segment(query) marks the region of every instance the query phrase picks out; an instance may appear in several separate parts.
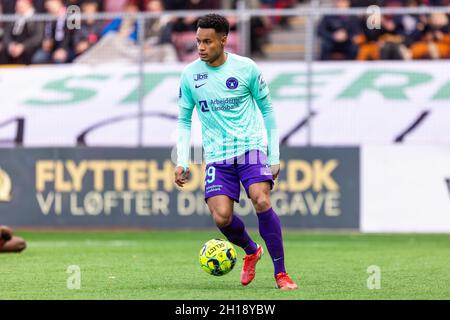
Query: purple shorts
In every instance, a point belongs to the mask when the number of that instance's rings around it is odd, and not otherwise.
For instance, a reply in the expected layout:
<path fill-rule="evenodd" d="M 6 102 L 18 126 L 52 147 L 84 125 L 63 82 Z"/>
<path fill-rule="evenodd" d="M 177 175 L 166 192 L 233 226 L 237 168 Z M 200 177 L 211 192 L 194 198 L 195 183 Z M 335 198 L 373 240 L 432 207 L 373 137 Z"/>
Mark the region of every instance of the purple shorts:
<path fill-rule="evenodd" d="M 258 150 L 251 150 L 242 155 L 234 158 L 208 164 L 206 167 L 205 182 L 205 201 L 211 197 L 219 195 L 226 195 L 238 203 L 240 198 L 240 183 L 241 181 L 249 198 L 249 186 L 255 183 L 269 181 L 272 190 L 274 183 L 270 165 L 267 162 L 267 156 L 262 152 Z"/>

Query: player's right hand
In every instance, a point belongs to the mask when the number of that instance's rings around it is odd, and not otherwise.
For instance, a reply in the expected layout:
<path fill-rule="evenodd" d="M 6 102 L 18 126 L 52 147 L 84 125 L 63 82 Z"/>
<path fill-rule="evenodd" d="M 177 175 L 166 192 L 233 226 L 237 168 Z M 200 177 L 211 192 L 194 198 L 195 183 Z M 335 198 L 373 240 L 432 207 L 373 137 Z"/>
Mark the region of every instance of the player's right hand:
<path fill-rule="evenodd" d="M 179 187 L 183 187 L 186 182 L 188 181 L 190 172 L 188 167 L 185 171 L 183 167 L 179 166 L 178 165 L 175 169 L 175 182 Z"/>

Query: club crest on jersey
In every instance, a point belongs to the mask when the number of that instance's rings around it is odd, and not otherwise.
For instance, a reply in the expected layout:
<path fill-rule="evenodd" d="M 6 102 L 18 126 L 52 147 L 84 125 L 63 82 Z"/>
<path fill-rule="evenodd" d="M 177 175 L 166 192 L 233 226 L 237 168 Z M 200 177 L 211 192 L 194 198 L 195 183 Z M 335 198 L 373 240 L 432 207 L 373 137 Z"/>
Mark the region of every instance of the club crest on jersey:
<path fill-rule="evenodd" d="M 203 101 L 199 101 L 199 104 L 202 112 L 209 112 L 210 110 L 208 106 L 208 104 L 206 100 L 201 100 Z"/>
<path fill-rule="evenodd" d="M 231 90 L 233 90 L 237 88 L 239 84 L 238 80 L 236 78 L 232 77 L 231 77 L 227 79 L 226 84 L 227 88 Z"/>
<path fill-rule="evenodd" d="M 201 73 L 197 74 L 194 75 L 194 81 L 196 81 L 207 80 L 208 78 L 208 74 L 206 71 L 205 73 Z"/>

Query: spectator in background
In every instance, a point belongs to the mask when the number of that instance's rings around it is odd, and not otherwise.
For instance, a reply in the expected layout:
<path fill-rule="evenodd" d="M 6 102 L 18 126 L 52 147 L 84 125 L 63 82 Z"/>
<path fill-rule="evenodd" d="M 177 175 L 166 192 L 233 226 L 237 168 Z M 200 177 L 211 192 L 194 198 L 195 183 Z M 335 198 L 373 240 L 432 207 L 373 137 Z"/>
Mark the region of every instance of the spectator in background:
<path fill-rule="evenodd" d="M 94 0 L 84 0 L 81 6 L 82 13 L 90 16 L 86 20 L 82 20 L 80 29 L 74 31 L 73 43 L 76 56 L 81 55 L 98 42 L 101 33 L 103 28 L 103 23 L 90 15 L 97 14 L 99 10 L 99 5 L 98 1 Z"/>
<path fill-rule="evenodd" d="M 291 8 L 295 6 L 296 1 L 292 0 L 259 0 L 260 3 L 262 8 L 279 9 Z M 287 17 L 283 16 L 274 16 L 269 18 L 272 20 L 272 23 L 278 25 L 282 26 L 287 27 L 289 26 Z"/>
<path fill-rule="evenodd" d="M 264 56 L 263 47 L 268 41 L 268 35 L 272 28 L 272 23 L 270 17 L 261 16 L 263 17 L 252 16 L 250 19 L 250 45 L 251 55 L 255 57 L 255 56 L 262 57 Z M 231 0 L 223 0 L 222 5 L 224 9 L 237 9 L 237 1 Z M 261 5 L 259 0 L 247 0 L 246 3 L 246 8 L 251 9 L 260 9 Z M 230 31 L 236 31 L 238 22 L 236 17 L 231 17 L 227 17 L 230 24 Z"/>
<path fill-rule="evenodd" d="M 415 59 L 429 59 L 450 58 L 450 26 L 448 17 L 445 13 L 437 12 L 429 16 L 428 22 L 424 29 L 422 39 L 419 41 L 412 44 L 410 49 L 412 58 Z"/>
<path fill-rule="evenodd" d="M 264 57 L 263 47 L 268 41 L 268 36 L 273 27 L 272 21 L 270 17 L 264 16 L 260 17 L 254 16 L 250 18 L 250 45 L 251 55 L 255 57 Z M 247 7 L 251 9 L 260 9 L 261 7 L 260 1 L 256 0 L 252 0 L 247 2 Z"/>
<path fill-rule="evenodd" d="M 45 4 L 46 0 L 33 0 L 34 6 L 37 12 L 40 13 L 47 13 L 47 10 Z M 63 0 L 64 5 L 67 7 L 74 5 L 81 7 L 81 6 L 84 1 L 85 0 Z M 98 1 L 100 7 L 103 0 L 97 0 L 97 3 Z M 118 0 L 114 0 L 116 1 Z"/>
<path fill-rule="evenodd" d="M 83 4 L 84 0 L 65 0 L 65 5 L 68 7 L 74 5 L 79 7 Z"/>
<path fill-rule="evenodd" d="M 355 40 L 356 40 L 355 36 L 360 32 L 358 21 L 358 19 L 354 16 L 341 15 L 337 14 L 335 15 L 325 16 L 319 23 L 318 30 L 318 34 L 321 39 L 321 53 L 320 60 L 346 59 L 354 59 L 356 56 L 358 48 Z M 338 12 L 341 9 L 345 9 L 350 7 L 350 0 L 335 0 L 335 4 Z"/>
<path fill-rule="evenodd" d="M 181 2 L 176 0 L 174 1 L 167 1 L 169 6 L 167 8 L 171 7 L 175 10 L 216 10 L 221 9 L 221 0 L 188 0 Z M 194 16 L 189 16 L 182 18 L 176 18 L 172 20 L 173 26 L 173 30 L 176 32 L 184 32 L 189 31 L 196 32 L 197 26 L 198 17 Z"/>
<path fill-rule="evenodd" d="M 45 5 L 47 12 L 58 18 L 56 21 L 46 21 L 44 28 L 44 39 L 41 47 L 35 54 L 32 59 L 32 63 L 40 64 L 45 63 L 62 63 L 69 62 L 71 59 L 73 54 L 70 49 L 71 41 L 71 34 L 67 28 L 66 17 L 66 8 L 62 0 L 46 0 Z"/>
<path fill-rule="evenodd" d="M 124 9 L 129 15 L 122 18 L 115 19 L 108 24 L 103 31 L 103 35 L 98 43 L 88 52 L 76 59 L 76 63 L 87 63 L 92 64 L 109 62 L 124 63 L 137 63 L 141 58 L 143 52 L 145 61 L 152 62 L 172 62 L 177 60 L 176 52 L 170 43 L 170 25 L 168 25 L 166 20 L 161 17 L 147 21 L 144 36 L 145 40 L 144 44 L 143 51 L 139 43 L 139 30 L 136 18 L 133 14 L 138 12 L 139 9 L 137 1 L 128 1 L 125 5 Z M 160 1 L 152 0 L 147 3 L 147 11 L 160 13 L 165 9 Z"/>
<path fill-rule="evenodd" d="M 371 17 L 373 25 L 379 25 L 380 28 L 369 29 L 366 24 L 366 18 L 361 20 L 361 27 L 362 31 L 360 37 L 357 41 L 359 45 L 357 60 L 385 60 L 408 59 L 409 54 L 407 48 L 404 43 L 405 39 L 402 26 L 399 20 L 396 19 L 392 16 L 381 16 L 375 15 Z"/>
<path fill-rule="evenodd" d="M 384 33 L 381 37 L 380 58 L 384 60 L 391 60 L 406 59 L 405 53 L 408 52 L 404 44 L 405 38 L 403 34 L 403 26 L 392 16 L 382 15 L 382 28 Z"/>
<path fill-rule="evenodd" d="M 402 7 L 404 2 L 404 0 L 383 0 L 382 4 L 384 8 L 385 7 L 389 7 L 391 8 L 398 7 Z"/>
<path fill-rule="evenodd" d="M 0 0 L 3 12 L 3 14 L 14 14 L 15 12 L 15 6 L 16 0 Z"/>
<path fill-rule="evenodd" d="M 16 13 L 18 17 L 14 23 L 10 23 L 5 32 L 4 39 L 4 45 L 8 63 L 19 64 L 30 64 L 32 57 L 41 44 L 43 39 L 43 22 L 29 21 L 35 13 L 35 10 L 32 3 L 32 0 L 17 0 L 16 5 Z"/>
<path fill-rule="evenodd" d="M 366 7 L 366 8 L 372 5 L 376 5 L 380 7 L 383 5 L 383 0 L 351 0 L 351 7 Z"/>
<path fill-rule="evenodd" d="M 103 5 L 104 11 L 109 12 L 121 12 L 125 6 L 128 0 L 104 0 Z"/>
<path fill-rule="evenodd" d="M 45 0 L 33 0 L 33 5 L 37 13 L 47 13 L 47 11 L 45 7 Z"/>
<path fill-rule="evenodd" d="M 221 9 L 221 1 L 219 0 L 188 0 L 188 9 L 191 10 L 208 10 Z"/>
<path fill-rule="evenodd" d="M 429 6 L 449 6 L 450 4 L 450 0 L 423 0 L 423 4 Z"/>
<path fill-rule="evenodd" d="M 188 8 L 187 6 L 187 2 L 190 0 L 163 0 L 164 7 L 168 10 L 184 10 Z"/>
<path fill-rule="evenodd" d="M 168 18 L 159 17 L 151 19 L 146 23 L 144 55 L 147 62 L 174 62 L 179 61 L 174 47 L 171 42 L 171 35 L 172 27 Z M 160 0 L 149 0 L 146 5 L 146 12 L 160 13 L 164 11 L 164 3 Z"/>
<path fill-rule="evenodd" d="M 236 5 L 236 0 L 221 0 L 221 8 L 227 10 L 234 8 Z M 259 4 L 259 0 L 257 0 L 258 2 Z"/>
<path fill-rule="evenodd" d="M 32 0 L 33 6 L 37 14 L 38 13 L 47 13 L 47 10 L 45 6 L 45 1 L 47 0 Z M 7 10 L 3 12 L 5 13 L 13 14 L 15 11 L 15 4 L 17 0 L 0 0 L 0 2 L 2 2 L 6 4 L 5 8 L 7 8 Z M 84 1 L 82 0 L 63 0 L 64 4 L 68 6 L 71 5 L 80 5 Z M 103 0 L 97 0 L 100 4 Z M 120 1 L 118 0 L 112 0 L 115 1 Z"/>
<path fill-rule="evenodd" d="M 148 44 L 157 45 L 171 42 L 171 37 L 172 27 L 169 19 L 160 17 L 161 18 L 153 18 L 146 22 L 146 30 L 145 37 Z M 162 13 L 165 9 L 162 0 L 148 0 L 146 6 L 146 11 L 153 13 Z"/>
<path fill-rule="evenodd" d="M 123 9 L 121 10 L 131 15 L 124 17 L 120 17 L 116 18 L 109 23 L 103 30 L 101 35 L 102 37 L 112 32 L 117 33 L 121 37 L 128 38 L 136 43 L 138 40 L 138 25 L 136 19 L 132 14 L 139 13 L 139 8 L 137 0 L 128 0 L 124 5 Z"/>
<path fill-rule="evenodd" d="M 410 47 L 411 44 L 415 42 L 420 41 L 422 33 L 424 29 L 427 22 L 427 18 L 426 15 L 407 14 L 399 15 L 393 17 L 396 23 L 401 26 L 404 38 L 404 42 L 407 47 Z M 416 8 L 421 6 L 421 0 L 406 0 L 404 6 L 410 8 Z"/>

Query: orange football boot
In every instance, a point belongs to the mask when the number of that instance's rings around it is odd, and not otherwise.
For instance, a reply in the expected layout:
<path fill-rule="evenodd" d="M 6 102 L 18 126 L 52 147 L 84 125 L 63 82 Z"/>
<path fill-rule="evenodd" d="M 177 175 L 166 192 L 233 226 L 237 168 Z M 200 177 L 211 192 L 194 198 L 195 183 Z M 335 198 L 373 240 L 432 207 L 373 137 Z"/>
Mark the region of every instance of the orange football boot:
<path fill-rule="evenodd" d="M 277 288 L 283 290 L 293 290 L 298 289 L 298 287 L 291 279 L 288 275 L 288 274 L 284 272 L 279 272 L 275 277 Z"/>
<path fill-rule="evenodd" d="M 254 279 L 256 272 L 256 265 L 257 263 L 260 259 L 263 254 L 263 249 L 261 245 L 257 245 L 257 250 L 254 254 L 246 255 L 243 260 L 244 262 L 243 267 L 241 273 L 241 281 L 242 285 L 246 286 L 247 285 Z"/>

